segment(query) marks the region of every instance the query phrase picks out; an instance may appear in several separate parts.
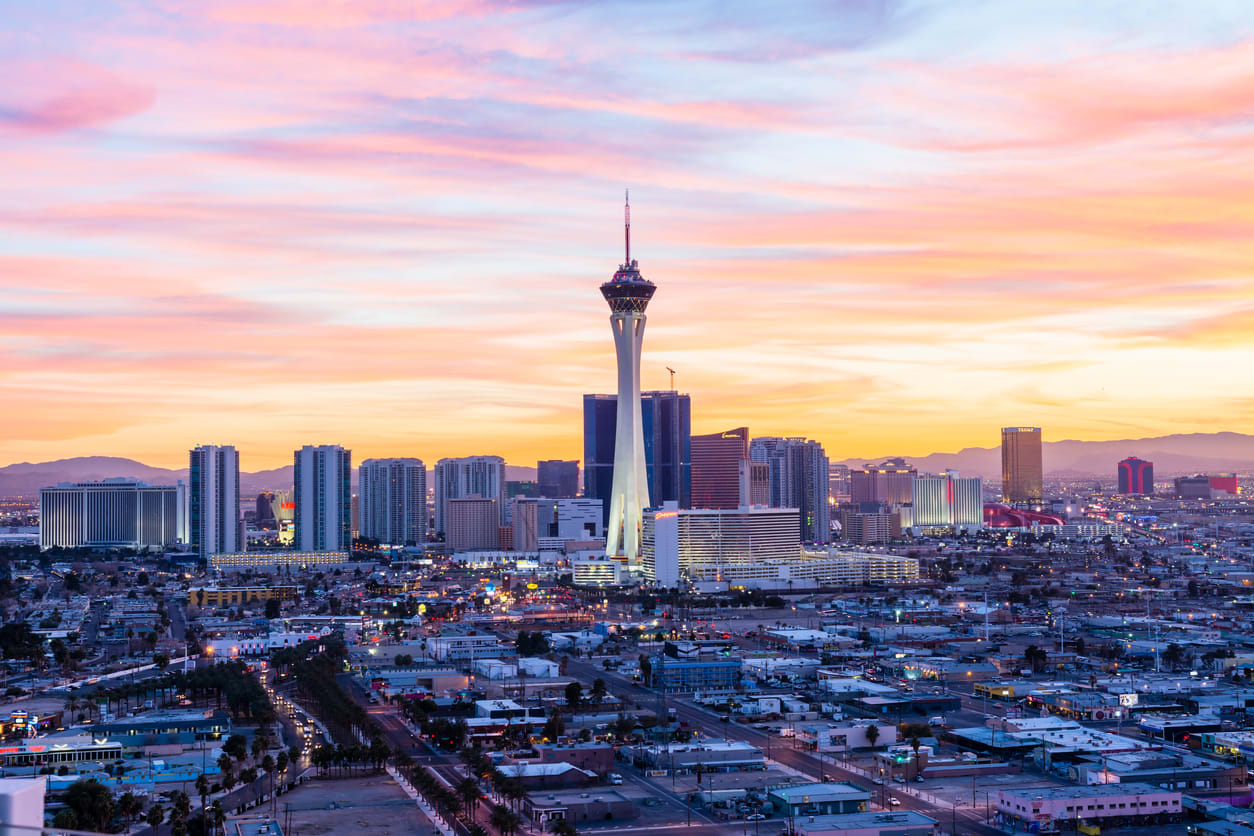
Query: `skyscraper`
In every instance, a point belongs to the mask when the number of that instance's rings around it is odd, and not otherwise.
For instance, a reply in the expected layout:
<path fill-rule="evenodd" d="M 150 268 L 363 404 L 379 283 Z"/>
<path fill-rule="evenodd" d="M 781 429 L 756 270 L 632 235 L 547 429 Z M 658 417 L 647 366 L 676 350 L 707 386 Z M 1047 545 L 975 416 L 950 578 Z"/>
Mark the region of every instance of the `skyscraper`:
<path fill-rule="evenodd" d="M 189 451 L 190 463 L 189 535 L 193 549 L 203 558 L 220 553 L 235 553 L 244 551 L 245 544 L 241 535 L 239 523 L 239 464 L 237 450 L 232 446 L 203 445 Z"/>
<path fill-rule="evenodd" d="M 610 321 L 614 337 L 617 362 L 617 403 L 615 433 L 615 446 L 606 552 L 611 558 L 622 554 L 630 565 L 638 562 L 643 510 L 651 504 L 647 480 L 645 438 L 641 403 L 640 364 L 646 318 L 645 311 L 656 289 L 655 285 L 644 278 L 630 255 L 630 223 L 629 204 L 624 205 L 625 259 L 610 281 L 601 285 L 601 293 L 611 309 Z"/>
<path fill-rule="evenodd" d="M 828 500 L 829 461 L 820 442 L 801 438 L 762 437 L 753 439 L 750 445 L 750 456 L 754 461 L 765 462 L 769 467 L 769 502 L 772 507 L 799 509 L 800 536 L 803 542 L 828 542 L 830 538 L 830 508 Z"/>
<path fill-rule="evenodd" d="M 675 501 L 685 508 L 691 504 L 691 408 L 689 395 L 670 391 L 642 392 L 641 402 L 648 494 L 647 500 L 656 508 L 666 501 Z M 607 522 L 611 501 L 616 443 L 617 395 L 587 394 L 584 398 L 584 496 L 602 499 Z"/>
<path fill-rule="evenodd" d="M 1002 429 L 1001 446 L 1002 472 L 1002 493 L 1004 501 L 1010 503 L 1039 503 L 1043 498 L 1042 434 L 1039 427 L 1009 427 Z"/>
<path fill-rule="evenodd" d="M 1118 493 L 1125 495 L 1154 495 L 1153 463 L 1133 456 L 1118 462 Z"/>
<path fill-rule="evenodd" d="M 176 486 L 155 486 L 127 479 L 114 478 L 98 482 L 63 483 L 40 490 L 40 549 L 56 547 L 95 547 L 162 548 L 186 541 L 187 533 L 181 524 L 184 520 L 183 504 L 187 497 L 186 486 L 181 482 Z"/>
<path fill-rule="evenodd" d="M 445 516 L 447 527 L 447 542 L 451 550 L 455 552 L 494 550 L 500 547 L 501 532 L 499 502 L 496 497 L 488 498 L 475 495 L 448 498 L 445 503 Z"/>
<path fill-rule="evenodd" d="M 301 552 L 343 552 L 351 549 L 351 452 L 338 445 L 306 446 L 294 452 L 295 540 L 296 549 Z"/>
<path fill-rule="evenodd" d="M 925 476 L 913 479 L 912 500 L 913 528 L 918 534 L 930 529 L 948 529 L 956 532 L 980 530 L 984 525 L 982 483 L 981 477 L 962 478 L 957 471 L 948 471 L 940 476 Z"/>
<path fill-rule="evenodd" d="M 741 464 L 749 459 L 749 432 L 746 426 L 722 432 L 691 437 L 691 491 L 692 507 L 710 509 L 736 509 L 742 504 L 741 489 Z"/>
<path fill-rule="evenodd" d="M 426 502 L 426 471 L 424 463 L 416 458 L 390 458 L 364 460 L 359 467 L 359 533 L 361 537 L 374 539 L 390 545 L 414 545 L 426 542 L 427 519 Z"/>
<path fill-rule="evenodd" d="M 577 497 L 579 484 L 579 462 L 563 460 L 545 460 L 537 462 L 537 482 L 540 496 L 552 499 Z"/>
<path fill-rule="evenodd" d="M 447 534 L 447 500 L 474 496 L 496 500 L 499 524 L 505 525 L 505 462 L 501 456 L 481 455 L 456 458 L 445 458 L 438 461 L 434 470 L 434 521 L 435 531 Z"/>
<path fill-rule="evenodd" d="M 878 465 L 866 464 L 862 470 L 854 470 L 849 473 L 851 501 L 856 504 L 871 502 L 890 505 L 901 505 L 912 501 L 912 485 L 918 471 L 906 463 L 904 459 L 895 458 Z"/>

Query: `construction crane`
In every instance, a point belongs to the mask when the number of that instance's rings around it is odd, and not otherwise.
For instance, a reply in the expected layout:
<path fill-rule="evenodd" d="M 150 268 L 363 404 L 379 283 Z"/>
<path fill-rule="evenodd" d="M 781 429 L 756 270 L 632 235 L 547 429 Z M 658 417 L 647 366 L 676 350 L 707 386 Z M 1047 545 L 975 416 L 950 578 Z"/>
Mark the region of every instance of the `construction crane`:
<path fill-rule="evenodd" d="M 671 391 L 675 391 L 674 378 L 676 371 L 672 368 L 666 367 L 670 375 L 670 387 Z"/>

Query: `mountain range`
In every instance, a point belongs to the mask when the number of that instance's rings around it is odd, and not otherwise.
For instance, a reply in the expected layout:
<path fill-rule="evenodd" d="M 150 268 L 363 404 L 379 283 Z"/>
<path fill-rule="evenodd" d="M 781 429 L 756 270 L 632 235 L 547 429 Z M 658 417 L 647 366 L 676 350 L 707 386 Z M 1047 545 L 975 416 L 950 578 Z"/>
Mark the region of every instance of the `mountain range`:
<path fill-rule="evenodd" d="M 169 469 L 150 466 L 132 459 L 116 457 L 79 457 L 40 463 L 17 463 L 0 468 L 0 496 L 36 496 L 41 488 L 64 482 L 98 481 L 110 478 L 123 478 L 134 479 L 157 485 L 169 485 L 188 480 L 189 469 Z M 240 473 L 240 491 L 242 497 L 251 497 L 262 491 L 290 489 L 293 483 L 293 467 L 288 465 L 275 469 Z M 506 479 L 511 480 L 535 480 L 536 467 L 506 465 Z M 356 468 L 352 482 L 356 484 Z"/>
<path fill-rule="evenodd" d="M 1112 441 L 1067 440 L 1043 443 L 1045 473 L 1057 477 L 1114 479 L 1118 461 L 1131 455 L 1154 462 L 1156 479 L 1179 474 L 1231 472 L 1254 473 L 1254 435 L 1231 432 L 1181 434 Z M 40 463 L 21 463 L 0 467 L 0 496 L 35 496 L 41 488 L 63 482 L 96 481 L 108 478 L 132 478 L 155 484 L 171 484 L 188 478 L 188 470 L 153 467 L 131 459 L 115 457 L 80 457 Z M 935 453 L 920 457 L 902 457 L 923 472 L 940 472 L 949 467 L 968 475 L 1000 480 L 1000 447 L 966 448 L 954 453 Z M 288 489 L 292 484 L 292 466 L 241 474 L 241 496 L 250 497 L 263 490 Z M 535 467 L 506 465 L 507 480 L 535 480 Z M 900 456 L 891 455 L 850 458 L 839 461 L 854 468 Z"/>
<path fill-rule="evenodd" d="M 1045 474 L 1061 478 L 1078 478 L 1091 477 L 1114 481 L 1118 462 L 1130 456 L 1153 462 L 1156 479 L 1174 475 L 1201 473 L 1254 473 L 1254 435 L 1230 432 L 1167 435 L 1147 438 L 1106 441 L 1066 440 L 1042 443 L 1042 455 Z M 844 459 L 840 463 L 859 468 L 868 463 L 879 463 L 891 458 L 904 458 L 920 471 L 939 473 L 950 467 L 966 475 L 1001 480 L 1000 447 L 985 448 L 966 448 L 954 453 L 935 453 L 920 457 L 894 455 Z"/>

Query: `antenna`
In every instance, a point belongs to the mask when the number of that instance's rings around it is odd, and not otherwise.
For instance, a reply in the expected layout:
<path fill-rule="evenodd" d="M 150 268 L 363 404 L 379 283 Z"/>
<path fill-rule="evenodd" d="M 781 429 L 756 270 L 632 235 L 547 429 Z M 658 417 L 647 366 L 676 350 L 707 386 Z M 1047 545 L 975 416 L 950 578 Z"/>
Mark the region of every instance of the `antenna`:
<path fill-rule="evenodd" d="M 629 194 L 629 190 L 625 190 L 625 204 L 624 213 L 625 235 L 625 264 L 630 265 L 631 261 L 630 256 L 630 217 Z"/>

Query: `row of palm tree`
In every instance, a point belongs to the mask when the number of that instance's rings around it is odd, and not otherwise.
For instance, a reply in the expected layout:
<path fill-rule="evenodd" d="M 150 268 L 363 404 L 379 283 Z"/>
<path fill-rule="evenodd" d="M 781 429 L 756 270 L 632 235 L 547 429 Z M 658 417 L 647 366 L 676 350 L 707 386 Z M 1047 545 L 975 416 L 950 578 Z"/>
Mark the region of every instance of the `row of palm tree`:
<path fill-rule="evenodd" d="M 476 821 L 479 807 L 486 799 L 479 780 L 473 772 L 450 787 L 429 768 L 414 764 L 407 754 L 401 753 L 396 761 L 417 791 L 446 818 L 458 818 L 465 822 L 471 836 L 488 836 L 488 831 Z M 497 771 L 502 786 L 498 791 L 502 796 L 512 799 L 510 805 L 487 802 L 490 806 L 488 822 L 502 836 L 512 836 L 522 827 L 522 818 L 513 806 L 527 795 L 518 781 L 511 785 L 509 797 L 503 791 L 510 780 Z"/>

